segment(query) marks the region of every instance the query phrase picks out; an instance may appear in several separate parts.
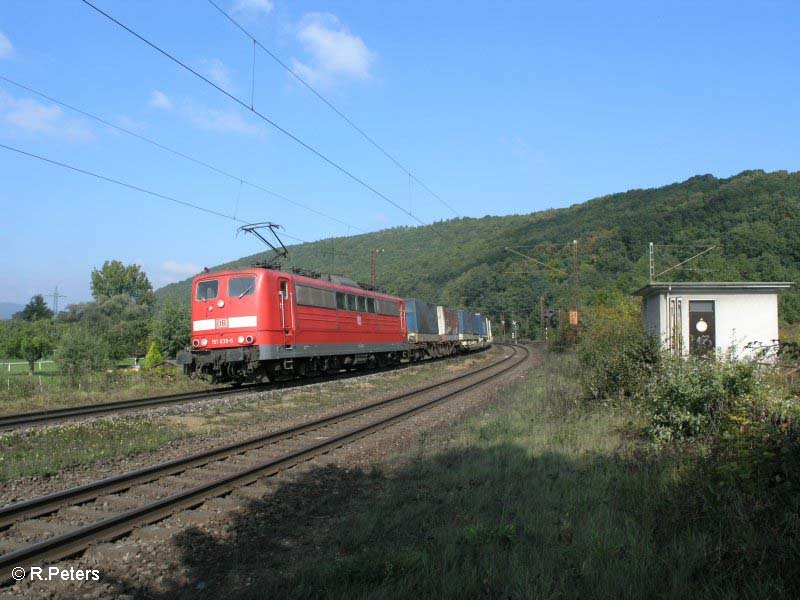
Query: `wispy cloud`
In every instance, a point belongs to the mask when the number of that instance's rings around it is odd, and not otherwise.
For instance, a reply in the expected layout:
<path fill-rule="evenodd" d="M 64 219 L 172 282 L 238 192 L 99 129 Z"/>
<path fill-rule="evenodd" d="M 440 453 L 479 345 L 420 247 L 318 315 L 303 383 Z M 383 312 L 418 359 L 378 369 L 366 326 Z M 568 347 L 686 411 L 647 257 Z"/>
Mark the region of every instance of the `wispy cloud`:
<path fill-rule="evenodd" d="M 128 116 L 123 114 L 117 116 L 116 121 L 117 125 L 130 130 L 139 131 L 146 129 L 146 124 L 140 121 L 134 119 Z M 118 130 L 112 129 L 113 132 Z"/>
<path fill-rule="evenodd" d="M 233 13 L 249 15 L 255 16 L 266 15 L 272 12 L 274 8 L 274 3 L 270 0 L 237 0 L 232 9 Z"/>
<path fill-rule="evenodd" d="M 204 59 L 201 62 L 203 71 L 209 79 L 227 91 L 232 91 L 234 87 L 229 68 L 218 58 Z"/>
<path fill-rule="evenodd" d="M 293 59 L 293 69 L 310 82 L 328 84 L 346 79 L 362 80 L 370 77 L 370 69 L 375 59 L 374 53 L 369 49 L 361 38 L 353 34 L 339 20 L 335 15 L 327 13 L 310 13 L 303 16 L 297 31 L 297 37 L 309 56 L 305 62 L 297 59 Z"/>
<path fill-rule="evenodd" d="M 14 47 L 9 38 L 2 32 L 0 32 L 0 59 L 6 58 L 11 56 L 14 52 Z"/>
<path fill-rule="evenodd" d="M 161 266 L 162 271 L 167 275 L 178 276 L 190 276 L 199 273 L 202 269 L 199 265 L 192 263 L 180 263 L 174 260 L 166 260 Z"/>
<path fill-rule="evenodd" d="M 151 91 L 150 103 L 149 101 L 150 106 L 156 108 L 164 110 L 171 110 L 173 107 L 173 103 L 171 99 L 164 93 L 158 90 Z"/>
<path fill-rule="evenodd" d="M 225 133 L 253 134 L 258 131 L 258 127 L 252 123 L 247 122 L 239 113 L 228 110 L 221 110 L 201 105 L 189 104 L 182 110 L 192 124 L 198 127 L 218 132 Z"/>
<path fill-rule="evenodd" d="M 61 108 L 55 105 L 48 105 L 29 98 L 15 98 L 9 95 L 0 93 L 0 121 L 16 130 L 29 133 L 59 137 L 72 141 L 88 141 L 94 137 L 86 124 L 79 120 L 65 117 Z"/>
<path fill-rule="evenodd" d="M 150 105 L 161 110 L 171 111 L 196 127 L 207 130 L 225 133 L 254 134 L 259 130 L 256 125 L 245 120 L 241 114 L 231 109 L 222 110 L 210 107 L 187 100 L 174 100 L 162 92 L 157 90 L 151 93 Z"/>

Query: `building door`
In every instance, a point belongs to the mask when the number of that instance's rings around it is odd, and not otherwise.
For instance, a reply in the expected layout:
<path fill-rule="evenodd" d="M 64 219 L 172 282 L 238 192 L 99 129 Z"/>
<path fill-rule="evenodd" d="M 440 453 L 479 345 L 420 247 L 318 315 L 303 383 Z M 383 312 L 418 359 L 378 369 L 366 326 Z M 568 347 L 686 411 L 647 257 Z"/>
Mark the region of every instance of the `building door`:
<path fill-rule="evenodd" d="M 670 352 L 677 356 L 683 355 L 683 349 L 684 345 L 683 340 L 683 305 L 682 298 L 677 297 L 675 298 L 670 298 L 669 312 L 668 317 L 668 344 Z"/>
<path fill-rule="evenodd" d="M 286 279 L 280 279 L 280 290 L 279 295 L 281 319 L 282 328 L 284 333 L 284 346 L 292 346 L 294 342 L 294 318 L 293 301 L 289 289 L 289 281 Z"/>
<path fill-rule="evenodd" d="M 715 331 L 715 305 L 714 301 L 689 301 L 690 353 L 699 357 L 713 352 L 716 346 Z"/>

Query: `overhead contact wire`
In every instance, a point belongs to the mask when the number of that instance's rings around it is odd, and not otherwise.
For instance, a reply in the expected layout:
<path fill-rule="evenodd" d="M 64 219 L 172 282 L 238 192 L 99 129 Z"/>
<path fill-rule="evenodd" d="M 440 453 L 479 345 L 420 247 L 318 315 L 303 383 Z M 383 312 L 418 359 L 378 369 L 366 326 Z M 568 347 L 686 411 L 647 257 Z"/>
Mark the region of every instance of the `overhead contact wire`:
<path fill-rule="evenodd" d="M 335 222 L 346 227 L 350 227 L 364 233 L 363 230 L 332 216 L 280 194 L 258 184 L 230 173 L 222 169 L 163 144 L 153 139 L 142 135 L 65 102 L 45 93 L 20 83 L 0 74 L 0 80 L 4 81 L 68 109 L 102 124 L 166 151 L 240 183 L 244 183 L 269 195 L 287 202 L 317 215 Z"/>
<path fill-rule="evenodd" d="M 107 182 L 162 199 L 232 221 L 246 224 L 247 222 L 240 219 L 234 216 L 229 215 L 195 204 L 188 202 L 135 185 L 75 166 L 17 148 L 0 143 L 0 148 L 44 162 L 52 165 L 57 166 Z M 300 238 L 281 232 L 282 236 L 307 244 L 312 243 Z"/>
<path fill-rule="evenodd" d="M 79 0 L 89 7 L 184 69 L 197 77 L 247 110 L 251 112 L 273 127 L 322 160 L 359 184 L 363 187 L 409 216 L 423 226 L 429 225 L 418 217 L 354 174 L 268 117 L 254 108 L 250 108 L 247 104 L 191 67 L 101 9 L 88 0 Z M 432 225 L 433 229 L 437 234 L 442 235 L 436 227 Z"/>
<path fill-rule="evenodd" d="M 400 162 L 347 116 L 288 65 L 257 39 L 226 11 L 219 6 L 214 0 L 206 0 L 247 37 L 248 37 L 270 57 L 348 124 L 399 168 L 426 190 L 441 203 L 456 215 L 460 216 L 458 212 Z"/>

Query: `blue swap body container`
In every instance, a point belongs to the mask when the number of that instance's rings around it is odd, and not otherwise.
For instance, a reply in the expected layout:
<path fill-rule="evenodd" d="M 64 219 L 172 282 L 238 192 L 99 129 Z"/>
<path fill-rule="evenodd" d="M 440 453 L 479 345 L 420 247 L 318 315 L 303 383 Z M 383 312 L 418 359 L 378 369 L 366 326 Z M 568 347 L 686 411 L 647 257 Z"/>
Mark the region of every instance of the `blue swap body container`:
<path fill-rule="evenodd" d="M 438 335 L 438 324 L 437 305 L 423 300 L 411 298 L 405 298 L 407 324 L 409 333 L 427 334 Z"/>

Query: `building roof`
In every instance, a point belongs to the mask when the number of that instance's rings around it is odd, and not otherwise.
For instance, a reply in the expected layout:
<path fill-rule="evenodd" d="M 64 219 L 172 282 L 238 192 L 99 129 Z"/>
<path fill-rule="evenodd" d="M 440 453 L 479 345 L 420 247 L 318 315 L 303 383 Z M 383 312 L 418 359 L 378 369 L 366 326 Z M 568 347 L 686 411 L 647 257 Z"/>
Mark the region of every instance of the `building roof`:
<path fill-rule="evenodd" d="M 764 292 L 776 292 L 781 289 L 788 289 L 793 282 L 658 282 L 648 284 L 634 291 L 633 295 L 645 297 L 670 291 L 681 291 L 688 292 L 692 291 L 707 292 L 719 291 Z"/>

